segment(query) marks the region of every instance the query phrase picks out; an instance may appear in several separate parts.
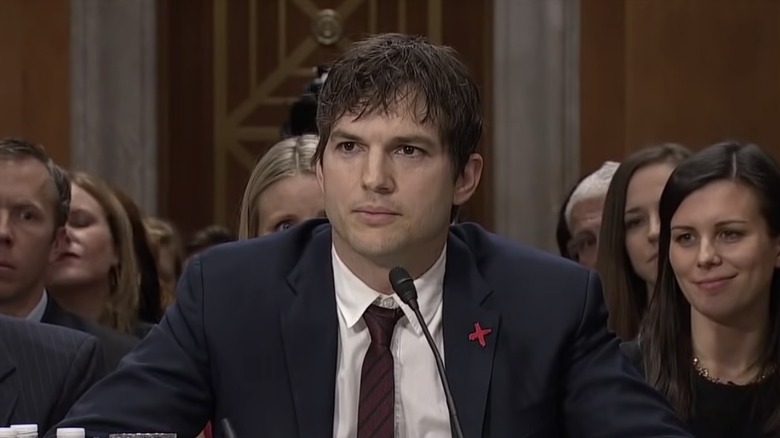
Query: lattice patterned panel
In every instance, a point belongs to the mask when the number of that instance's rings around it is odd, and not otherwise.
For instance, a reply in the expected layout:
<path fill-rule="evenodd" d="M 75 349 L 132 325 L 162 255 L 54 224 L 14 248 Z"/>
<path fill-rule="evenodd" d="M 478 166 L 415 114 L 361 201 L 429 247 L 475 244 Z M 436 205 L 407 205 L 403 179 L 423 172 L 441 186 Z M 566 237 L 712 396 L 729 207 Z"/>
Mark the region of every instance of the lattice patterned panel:
<path fill-rule="evenodd" d="M 312 77 L 312 67 L 329 61 L 356 40 L 367 34 L 394 31 L 426 35 L 433 41 L 440 42 L 442 37 L 442 0 L 215 0 L 214 27 L 214 71 L 215 127 L 214 148 L 215 218 L 219 223 L 234 224 L 239 201 L 249 174 L 259 156 L 280 139 L 280 127 L 287 118 L 290 104 L 296 100 Z"/>

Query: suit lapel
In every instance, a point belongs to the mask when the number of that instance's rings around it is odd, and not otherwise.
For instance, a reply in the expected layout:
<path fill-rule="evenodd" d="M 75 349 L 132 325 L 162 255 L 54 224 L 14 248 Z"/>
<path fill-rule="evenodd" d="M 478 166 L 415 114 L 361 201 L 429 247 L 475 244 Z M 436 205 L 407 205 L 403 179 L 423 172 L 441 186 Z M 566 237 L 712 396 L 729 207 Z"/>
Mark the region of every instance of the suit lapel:
<path fill-rule="evenodd" d="M 287 279 L 292 291 L 288 300 L 281 304 L 281 330 L 300 437 L 331 435 L 333 429 L 336 370 L 338 343 L 338 324 L 331 258 L 331 236 L 329 227 L 320 227 L 306 246 L 300 260 Z"/>
<path fill-rule="evenodd" d="M 451 235 L 448 244 L 447 264 L 444 282 L 443 311 L 443 325 L 445 364 L 453 396 L 465 437 L 477 437 L 482 435 L 496 343 L 499 335 L 499 313 L 481 306 L 491 293 L 491 289 L 476 267 L 476 262 L 465 243 Z M 479 324 L 484 342 L 484 347 L 480 342 L 475 324 Z"/>
<path fill-rule="evenodd" d="M 61 309 L 53 298 L 50 295 L 47 300 L 47 304 L 44 313 L 41 318 L 41 322 L 49 324 L 57 325 L 61 325 L 62 313 L 63 313 Z"/>
<path fill-rule="evenodd" d="M 15 365 L 8 356 L 8 348 L 4 345 L 0 345 L 0 373 L 0 426 L 6 425 L 10 425 L 12 416 L 14 411 L 20 389 Z"/>

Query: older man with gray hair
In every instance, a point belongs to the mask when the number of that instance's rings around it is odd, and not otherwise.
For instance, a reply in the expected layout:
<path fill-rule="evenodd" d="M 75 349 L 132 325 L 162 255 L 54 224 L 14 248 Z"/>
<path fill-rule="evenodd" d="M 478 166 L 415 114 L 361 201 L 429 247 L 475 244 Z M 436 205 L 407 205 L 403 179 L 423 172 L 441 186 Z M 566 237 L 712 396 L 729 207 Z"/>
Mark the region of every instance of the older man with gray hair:
<path fill-rule="evenodd" d="M 565 207 L 565 217 L 566 223 L 572 237 L 567 246 L 568 254 L 581 264 L 591 269 L 595 267 L 598 247 L 598 238 L 600 229 L 605 198 L 612 179 L 620 163 L 607 160 L 600 168 L 583 179 L 574 190 Z"/>

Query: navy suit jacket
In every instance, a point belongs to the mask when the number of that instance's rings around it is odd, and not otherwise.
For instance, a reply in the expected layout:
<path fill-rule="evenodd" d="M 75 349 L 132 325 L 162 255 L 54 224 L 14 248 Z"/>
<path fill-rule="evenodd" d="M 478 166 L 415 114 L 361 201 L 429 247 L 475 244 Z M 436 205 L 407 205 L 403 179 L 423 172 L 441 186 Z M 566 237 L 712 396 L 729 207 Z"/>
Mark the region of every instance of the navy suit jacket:
<path fill-rule="evenodd" d="M 42 323 L 56 325 L 91 334 L 99 340 L 103 351 L 104 359 L 104 363 L 107 370 L 112 371 L 116 368 L 123 357 L 128 353 L 138 344 L 139 340 L 131 336 L 123 334 L 89 321 L 65 310 L 56 302 L 52 296 L 49 295 L 46 308 L 41 320 Z"/>
<path fill-rule="evenodd" d="M 68 329 L 4 316 L 0 316 L 0 428 L 13 424 L 37 424 L 41 432 L 61 421 L 79 397 L 104 374 L 102 352 L 95 337 Z"/>
<path fill-rule="evenodd" d="M 183 437 L 195 436 L 209 419 L 228 418 L 239 437 L 293 437 L 310 438 L 333 436 L 334 396 L 338 354 L 338 324 L 331 259 L 331 232 L 329 224 L 319 219 L 265 238 L 214 247 L 190 263 L 179 288 L 177 301 L 148 336 L 124 361 L 119 370 L 95 386 L 74 408 L 60 427 L 86 427 L 90 434 L 125 431 L 176 432 Z M 606 329 L 606 314 L 599 279 L 587 270 L 555 256 L 529 249 L 488 233 L 472 223 L 452 226 L 448 241 L 443 301 L 443 328 L 445 361 L 453 395 L 466 437 L 598 437 L 602 438 L 691 437 L 663 398 L 649 387 L 620 351 L 618 339 Z M 468 338 L 476 323 L 491 330 L 484 347 Z"/>

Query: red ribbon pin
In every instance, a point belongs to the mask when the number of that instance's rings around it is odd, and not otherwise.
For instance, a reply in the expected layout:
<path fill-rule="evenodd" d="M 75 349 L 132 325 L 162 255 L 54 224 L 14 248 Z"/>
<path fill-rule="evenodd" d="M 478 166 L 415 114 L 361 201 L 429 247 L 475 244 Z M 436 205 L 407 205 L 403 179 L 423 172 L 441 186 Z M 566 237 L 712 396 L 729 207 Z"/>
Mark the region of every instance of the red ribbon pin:
<path fill-rule="evenodd" d="M 474 325 L 475 331 L 469 334 L 469 341 L 478 341 L 481 347 L 484 348 L 486 347 L 486 342 L 485 337 L 492 332 L 492 329 L 488 328 L 483 329 L 478 321 Z"/>

